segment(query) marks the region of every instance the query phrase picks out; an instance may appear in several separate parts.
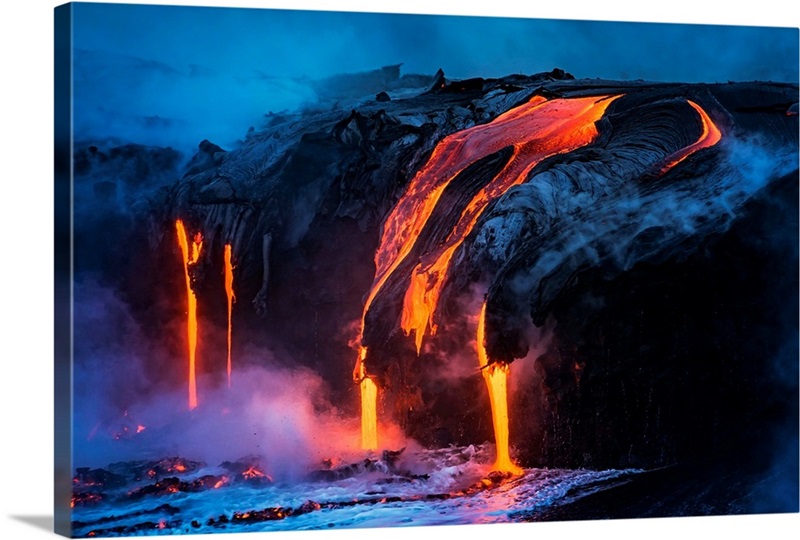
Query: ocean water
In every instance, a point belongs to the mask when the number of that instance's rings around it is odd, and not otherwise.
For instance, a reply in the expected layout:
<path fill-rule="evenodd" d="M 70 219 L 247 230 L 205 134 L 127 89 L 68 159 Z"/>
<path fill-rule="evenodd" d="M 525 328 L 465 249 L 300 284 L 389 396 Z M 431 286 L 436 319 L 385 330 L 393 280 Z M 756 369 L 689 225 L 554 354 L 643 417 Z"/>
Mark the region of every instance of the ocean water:
<path fill-rule="evenodd" d="M 641 470 L 525 469 L 521 476 L 507 478 L 491 472 L 494 445 L 485 444 L 403 453 L 398 456 L 387 454 L 344 463 L 327 463 L 327 468 L 309 472 L 307 477 L 291 482 L 272 482 L 263 477 L 246 480 L 241 472 L 233 473 L 230 465 L 202 466 L 190 471 L 165 476 L 180 478 L 184 488 L 199 478 L 213 478 L 197 491 L 161 490 L 142 496 L 131 495 L 138 489 L 154 485 L 159 478 L 147 478 L 105 491 L 102 502 L 76 504 L 73 514 L 74 535 L 88 537 L 346 528 L 417 526 L 513 522 L 534 517 L 539 512 L 569 503 L 592 493 L 627 482 Z M 97 489 L 76 486 L 76 492 Z M 224 479 L 216 489 L 214 479 Z M 116 464 L 110 470 L 119 470 L 124 465 Z"/>

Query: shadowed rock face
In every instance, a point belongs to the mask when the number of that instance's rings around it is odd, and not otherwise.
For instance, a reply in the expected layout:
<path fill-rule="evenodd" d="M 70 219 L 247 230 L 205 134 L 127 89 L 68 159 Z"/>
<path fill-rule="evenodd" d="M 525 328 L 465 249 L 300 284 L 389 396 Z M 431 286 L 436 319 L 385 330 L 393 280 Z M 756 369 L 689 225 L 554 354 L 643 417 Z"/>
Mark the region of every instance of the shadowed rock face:
<path fill-rule="evenodd" d="M 488 349 L 492 358 L 510 361 L 527 353 L 526 333 L 531 321 L 542 326 L 555 299 L 586 269 L 601 268 L 607 277 L 628 270 L 642 261 L 667 259 L 689 253 L 697 240 L 726 230 L 742 205 L 759 190 L 796 168 L 797 141 L 783 101 L 781 114 L 753 130 L 750 115 L 722 105 L 738 102 L 730 86 L 712 89 L 684 88 L 680 92 L 702 104 L 722 127 L 724 137 L 715 147 L 700 151 L 663 174 L 659 169 L 665 158 L 697 138 L 700 129 L 684 99 L 654 96 L 654 101 L 643 101 L 643 95 L 620 99 L 604 120 L 604 137 L 595 144 L 551 162 L 534 173 L 526 184 L 509 191 L 486 216 L 471 246 L 470 255 L 478 260 L 472 266 L 495 268 L 491 280 L 488 309 Z"/>
<path fill-rule="evenodd" d="M 787 114 L 798 99 L 798 86 L 777 84 L 673 85 L 574 79 L 556 70 L 548 74 L 449 83 L 440 77 L 429 91 L 408 99 L 369 100 L 352 109 L 272 117 L 265 130 L 250 134 L 240 148 L 227 152 L 206 141 L 184 177 L 150 197 L 145 231 L 151 250 L 125 278 L 157 338 L 160 322 L 180 318 L 180 258 L 173 231 L 177 217 L 205 238 L 195 277 L 202 326 L 225 328 L 226 306 L 221 286 L 223 244 L 232 243 L 236 285 L 234 333 L 241 342 L 270 348 L 285 364 L 312 367 L 328 381 L 339 403 L 347 412 L 356 410 L 349 373 L 356 355 L 352 347 L 375 270 L 373 261 L 385 219 L 444 137 L 490 121 L 539 95 L 547 99 L 618 95 L 596 124 L 597 136 L 587 145 L 545 158 L 528 172 L 524 181 L 493 198 L 452 256 L 434 317 L 438 332 L 424 337 L 421 355 L 399 327 L 404 298 L 414 267 L 444 243 L 470 200 L 510 162 L 515 140 L 470 164 L 447 186 L 408 254 L 389 275 L 366 314 L 363 341 L 370 351 L 364 364 L 385 390 L 384 414 L 393 415 L 409 434 L 428 444 L 475 442 L 491 438 L 488 404 L 476 367 L 474 319 L 483 298 L 487 303 L 487 351 L 491 360 L 513 362 L 512 441 L 529 464 L 584 466 L 654 466 L 708 452 L 720 452 L 741 441 L 757 446 L 737 423 L 763 424 L 767 439 L 787 415 L 796 415 L 796 364 L 781 364 L 796 349 L 797 187 L 797 115 Z M 690 101 L 702 108 L 722 133 L 722 140 L 668 168 L 674 156 L 704 136 L 703 120 Z M 222 331 L 206 338 L 207 349 L 225 349 Z M 206 362 L 201 370 L 222 373 L 224 366 Z M 793 381 L 777 393 L 768 391 L 785 380 Z M 140 298 L 159 298 L 156 307 Z"/>

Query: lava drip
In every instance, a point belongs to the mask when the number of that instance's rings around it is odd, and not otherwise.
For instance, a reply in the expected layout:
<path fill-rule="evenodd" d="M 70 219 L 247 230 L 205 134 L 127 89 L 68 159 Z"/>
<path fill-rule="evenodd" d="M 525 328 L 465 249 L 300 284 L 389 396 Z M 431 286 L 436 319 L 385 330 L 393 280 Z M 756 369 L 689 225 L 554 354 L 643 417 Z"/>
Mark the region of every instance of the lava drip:
<path fill-rule="evenodd" d="M 510 457 L 509 446 L 509 422 L 507 388 L 507 378 L 509 371 L 509 365 L 502 362 L 490 362 L 485 347 L 485 323 L 486 303 L 484 302 L 479 315 L 477 328 L 476 347 L 480 369 L 486 383 L 489 393 L 496 447 L 496 459 L 492 468 L 497 471 L 518 475 L 523 473 L 522 469 L 512 462 Z"/>
<path fill-rule="evenodd" d="M 618 96 L 602 96 L 549 100 L 537 95 L 526 103 L 499 116 L 490 123 L 476 126 L 447 136 L 435 147 L 429 160 L 410 182 L 407 190 L 385 220 L 380 244 L 375 256 L 376 274 L 362 313 L 361 330 L 362 345 L 366 315 L 373 301 L 389 277 L 410 253 L 445 189 L 461 172 L 477 161 L 508 147 L 513 147 L 512 156 L 503 168 L 466 206 L 453 230 L 435 251 L 422 254 L 420 263 L 413 269 L 404 299 L 401 326 L 407 336 L 414 330 L 417 354 L 420 350 L 425 332 L 436 333 L 433 317 L 452 255 L 471 231 L 490 202 L 500 196 L 513 186 L 524 182 L 533 168 L 543 160 L 554 155 L 571 151 L 591 143 L 598 135 L 595 124 Z M 368 374 L 363 365 L 366 349 L 361 348 L 354 378 L 363 383 Z M 362 389 L 362 416 L 364 402 Z"/>
<path fill-rule="evenodd" d="M 176 224 L 177 235 L 183 258 L 187 296 L 187 334 L 189 365 L 188 382 L 189 392 L 188 405 L 191 410 L 198 406 L 196 379 L 196 353 L 198 328 L 197 321 L 197 299 L 191 283 L 190 270 L 191 266 L 197 263 L 202 247 L 202 236 L 200 232 L 196 233 L 191 243 L 191 249 L 186 231 L 182 221 L 177 219 Z"/>
<path fill-rule="evenodd" d="M 225 244 L 224 249 L 224 274 L 225 288 L 227 299 L 227 320 L 228 324 L 227 331 L 227 373 L 228 387 L 230 388 L 231 384 L 232 366 L 231 356 L 232 338 L 232 306 L 236 299 L 233 288 L 233 268 L 231 260 L 231 244 Z"/>
<path fill-rule="evenodd" d="M 687 100 L 688 104 L 696 110 L 700 118 L 702 129 L 701 135 L 696 142 L 680 150 L 675 152 L 666 158 L 667 163 L 662 168 L 660 172 L 663 175 L 693 154 L 700 150 L 714 146 L 721 140 L 722 136 L 721 131 L 702 108 L 697 104 L 691 100 Z"/>
<path fill-rule="evenodd" d="M 361 423 L 362 449 L 369 450 L 377 450 L 377 387 L 374 381 L 368 377 L 363 362 L 366 357 L 367 351 L 367 347 L 360 347 L 358 359 L 353 373 L 354 379 L 359 385 L 361 398 Z"/>

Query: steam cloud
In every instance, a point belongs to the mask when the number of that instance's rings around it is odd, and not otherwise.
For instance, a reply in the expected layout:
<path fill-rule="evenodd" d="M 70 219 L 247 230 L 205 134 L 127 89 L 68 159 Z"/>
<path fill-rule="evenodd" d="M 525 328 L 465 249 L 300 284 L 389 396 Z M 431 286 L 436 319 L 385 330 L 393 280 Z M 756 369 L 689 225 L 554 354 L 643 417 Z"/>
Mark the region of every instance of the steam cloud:
<path fill-rule="evenodd" d="M 74 383 L 75 388 L 74 437 L 75 466 L 103 467 L 112 462 L 179 456 L 205 462 L 211 466 L 249 456 L 262 456 L 268 473 L 277 480 L 294 480 L 320 464 L 323 458 L 345 459 L 359 450 L 359 423 L 355 416 L 348 417 L 331 405 L 327 398 L 329 391 L 319 374 L 305 368 L 280 368 L 268 352 L 252 350 L 236 358 L 238 369 L 234 369 L 231 390 L 219 374 L 201 376 L 199 380 L 200 406 L 192 412 L 187 409 L 185 383 L 176 382 L 169 369 L 177 365 L 182 376 L 186 358 L 171 356 L 167 341 L 148 342 L 126 304 L 110 289 L 86 278 L 75 285 L 75 334 L 82 337 L 76 341 Z M 388 425 L 383 436 L 387 445 L 400 447 L 405 443 L 396 427 Z M 179 340 L 185 335 L 176 323 L 173 335 Z"/>

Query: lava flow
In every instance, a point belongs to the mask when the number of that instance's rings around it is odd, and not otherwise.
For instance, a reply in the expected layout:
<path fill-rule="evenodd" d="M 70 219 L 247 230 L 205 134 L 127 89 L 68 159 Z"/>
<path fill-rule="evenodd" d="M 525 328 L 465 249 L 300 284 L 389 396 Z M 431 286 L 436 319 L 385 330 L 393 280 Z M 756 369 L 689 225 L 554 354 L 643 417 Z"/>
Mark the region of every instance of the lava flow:
<path fill-rule="evenodd" d="M 416 349 L 420 352 L 423 337 L 426 331 L 435 334 L 436 330 L 433 317 L 448 268 L 454 253 L 471 231 L 488 204 L 514 186 L 523 183 L 532 169 L 544 159 L 553 155 L 568 152 L 592 142 L 597 137 L 595 122 L 601 118 L 608 107 L 618 96 L 596 96 L 588 98 L 563 99 L 541 102 L 536 100 L 522 125 L 507 126 L 508 133 L 490 133 L 490 146 L 501 136 L 506 143 L 514 140 L 512 156 L 502 170 L 473 198 L 462 212 L 458 222 L 444 243 L 438 246 L 435 251 L 425 254 L 414 270 L 404 300 L 401 325 L 407 336 L 414 330 Z M 460 162 L 461 170 L 473 162 Z"/>
<path fill-rule="evenodd" d="M 666 158 L 668 162 L 661 170 L 662 175 L 670 170 L 696 152 L 702 149 L 711 147 L 717 144 L 722 138 L 722 133 L 708 115 L 701 107 L 691 100 L 687 100 L 689 105 L 691 105 L 698 113 L 701 121 L 702 129 L 701 135 L 696 142 L 672 154 Z"/>
<path fill-rule="evenodd" d="M 485 347 L 485 324 L 486 302 L 482 306 L 478 320 L 476 346 L 480 368 L 489 392 L 495 438 L 496 454 L 496 459 L 492 470 L 518 475 L 524 472 L 510 459 L 509 446 L 509 420 L 507 400 L 507 375 L 510 367 L 505 363 L 490 363 Z"/>
<path fill-rule="evenodd" d="M 197 263 L 202 247 L 202 235 L 198 232 L 193 239 L 190 250 L 189 241 L 182 220 L 177 220 L 176 225 L 178 240 L 183 257 L 187 295 L 187 325 L 189 368 L 188 382 L 189 390 L 189 398 L 188 402 L 190 410 L 196 408 L 198 404 L 196 381 L 196 357 L 197 335 L 197 299 L 191 285 L 190 266 Z"/>
<path fill-rule="evenodd" d="M 225 288 L 227 299 L 227 315 L 228 319 L 227 340 L 227 370 L 228 386 L 230 389 L 231 383 L 232 366 L 231 357 L 232 335 L 232 304 L 236 300 L 233 288 L 233 268 L 231 260 L 231 244 L 225 244 L 224 249 L 224 266 Z"/>
<path fill-rule="evenodd" d="M 414 268 L 404 300 L 401 327 L 407 335 L 414 329 L 416 349 L 419 354 L 425 332 L 435 333 L 436 327 L 432 320 L 451 258 L 472 229 L 489 203 L 515 185 L 524 182 L 533 168 L 547 157 L 573 150 L 591 143 L 598 134 L 595 124 L 618 96 L 596 96 L 579 98 L 547 100 L 536 95 L 528 102 L 499 116 L 489 124 L 479 125 L 445 137 L 435 148 L 429 160 L 411 181 L 406 192 L 391 211 L 384 224 L 381 241 L 375 256 L 376 274 L 362 313 L 361 338 L 367 313 L 374 299 L 388 278 L 412 250 L 418 236 L 435 208 L 443 191 L 462 171 L 475 162 L 507 147 L 513 147 L 512 156 L 503 168 L 467 205 L 447 239 L 432 252 L 423 254 L 420 263 Z M 374 409 L 365 412 L 364 408 L 375 401 L 364 399 L 364 383 L 368 378 L 363 364 L 367 350 L 362 347 L 354 374 L 356 380 L 362 382 L 362 430 L 365 424 L 364 416 L 376 417 Z"/>
<path fill-rule="evenodd" d="M 362 346 L 359 351 L 359 355 L 353 375 L 354 379 L 360 385 L 361 405 L 361 424 L 362 448 L 366 450 L 377 450 L 377 387 L 374 381 L 366 376 L 366 371 L 363 361 L 366 357 L 367 352 L 367 348 Z"/>

